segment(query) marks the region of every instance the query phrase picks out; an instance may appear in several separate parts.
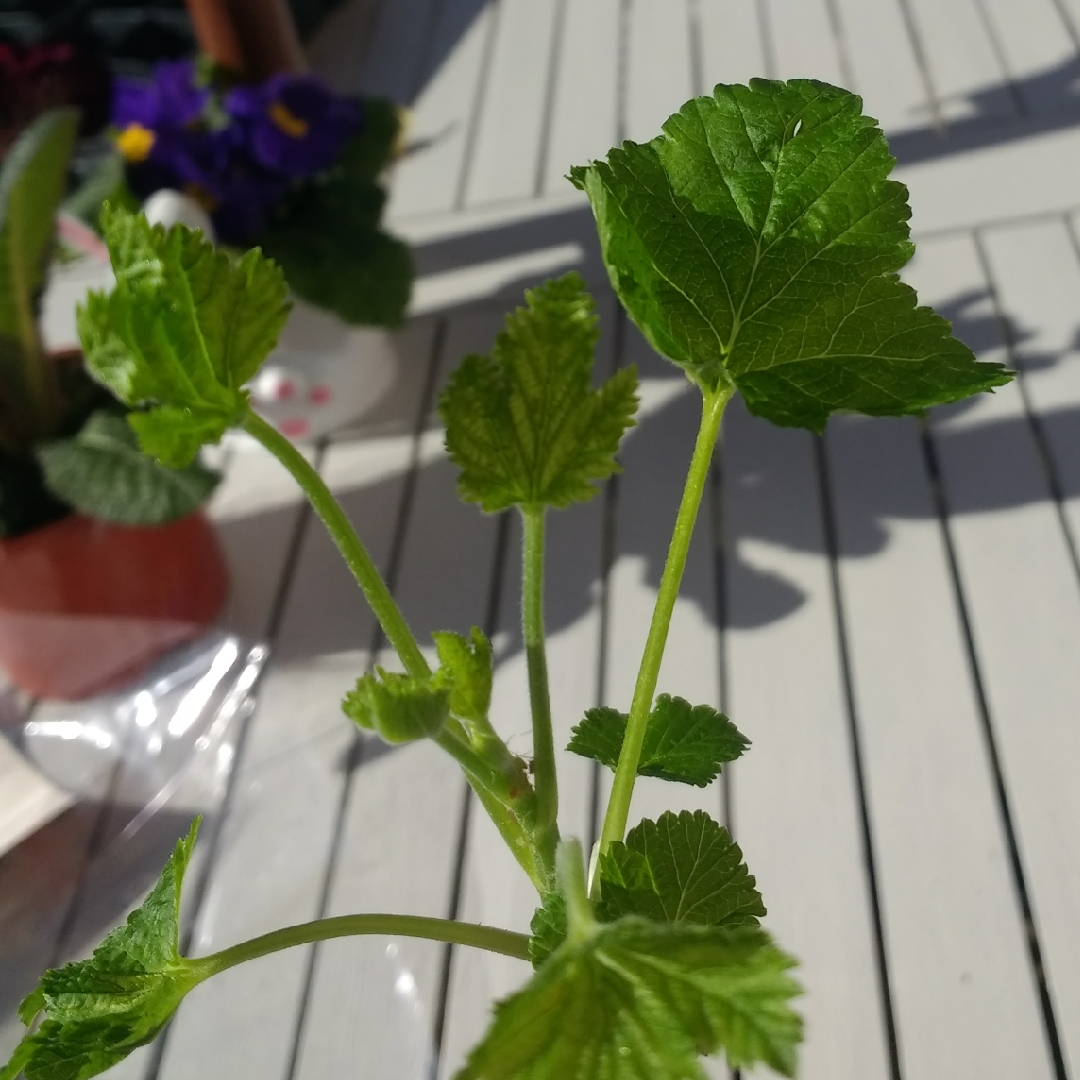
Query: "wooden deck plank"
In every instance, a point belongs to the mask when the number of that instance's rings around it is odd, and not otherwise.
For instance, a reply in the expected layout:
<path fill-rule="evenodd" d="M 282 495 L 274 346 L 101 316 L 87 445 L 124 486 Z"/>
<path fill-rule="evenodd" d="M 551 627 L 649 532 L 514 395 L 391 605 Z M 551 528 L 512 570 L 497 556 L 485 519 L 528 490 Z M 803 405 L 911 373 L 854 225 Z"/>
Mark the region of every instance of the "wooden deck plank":
<path fill-rule="evenodd" d="M 1066 1061 L 1080 1062 L 1080 948 L 1075 915 L 1080 899 L 1080 849 L 1074 823 L 1080 819 L 1080 792 L 1071 780 L 1070 764 L 1080 758 L 1080 732 L 1074 720 L 1080 685 L 1075 655 L 1080 638 L 1080 585 L 1037 443 L 1027 419 L 1020 385 L 1014 384 L 982 398 L 953 419 L 941 418 L 934 426 L 960 570 L 1016 832 L 1045 971 Z M 1038 329 L 1020 348 L 1053 366 L 1074 366 L 1054 345 L 1068 349 L 1073 343 L 1060 337 L 1063 327 L 1076 321 L 1071 291 L 1056 280 L 1060 272 L 1070 275 L 1075 289 L 1079 274 L 1054 253 L 1073 255 L 1070 247 L 1058 245 L 1064 228 L 1038 225 L 1028 237 L 1012 229 L 992 261 L 1000 297 L 1017 326 Z M 960 238 L 930 249 L 929 268 L 937 271 L 937 291 L 962 283 L 974 291 L 984 280 L 973 243 Z M 1021 267 L 1008 258 L 1023 243 L 1030 257 Z M 1076 438 L 1075 410 L 1068 410 L 1072 421 L 1061 426 Z"/>
<path fill-rule="evenodd" d="M 194 953 L 202 954 L 279 926 L 309 920 L 318 914 L 353 730 L 340 713 L 340 699 L 367 663 L 375 624 L 320 522 L 310 521 L 279 635 L 277 660 L 268 674 L 239 771 L 230 815 L 223 828 L 218 856 L 193 943 Z M 167 1078 L 220 1074 L 282 1075 L 293 1054 L 295 1024 L 308 968 L 308 949 L 295 949 L 234 970 L 210 982 L 181 1007 L 165 1050 L 160 1074 Z M 412 448 L 411 440 L 371 440 L 352 452 L 335 446 L 327 452 L 326 472 L 346 508 L 377 563 L 386 567 L 403 483 Z M 417 407 L 423 380 L 416 380 Z"/>
<path fill-rule="evenodd" d="M 856 717 L 862 739 L 901 1063 L 906 1076 L 974 1073 L 986 1077 L 1047 1077 L 1051 1075 L 981 729 L 950 573 L 923 466 L 917 421 L 849 418 L 831 424 L 828 445 L 838 525 L 841 592 L 848 639 Z"/>
<path fill-rule="evenodd" d="M 431 50 L 433 69 L 423 74 L 423 88 L 417 95 L 408 135 L 410 150 L 396 168 L 387 211 L 391 217 L 403 217 L 417 214 L 447 212 L 458 207 L 461 181 L 469 153 L 477 105 L 486 68 L 490 37 L 496 30 L 498 5 L 492 0 L 482 7 L 464 2 L 444 4 L 433 36 Z"/>
<path fill-rule="evenodd" d="M 686 0 L 633 0 L 628 9 L 625 83 L 623 107 L 625 129 L 620 136 L 644 143 L 660 134 L 663 123 L 694 94 L 690 28 Z"/>
<path fill-rule="evenodd" d="M 835 0 L 842 24 L 849 68 L 854 83 L 848 88 L 863 96 L 865 111 L 876 118 L 887 133 L 926 127 L 934 123 L 937 104 L 928 93 L 928 86 L 912 44 L 902 10 L 897 0 Z"/>
<path fill-rule="evenodd" d="M 411 105 L 428 74 L 424 65 L 431 62 L 428 46 L 435 31 L 440 5 L 439 0 L 381 0 L 374 32 L 355 79 L 356 93 L 385 96 L 400 104 Z"/>
<path fill-rule="evenodd" d="M 937 94 L 942 117 L 946 122 L 975 117 L 982 118 L 1008 117 L 1017 115 L 1017 102 L 1005 84 L 1006 74 L 975 0 L 951 0 L 947 4 L 936 0 L 907 0 L 925 51 L 928 66 Z"/>
<path fill-rule="evenodd" d="M 565 7 L 563 33 L 552 108 L 550 136 L 541 193 L 548 194 L 569 190 L 565 179 L 570 167 L 603 157 L 618 140 L 618 71 L 620 0 L 590 0 L 587 4 L 568 2 Z"/>
<path fill-rule="evenodd" d="M 762 0 L 766 5 L 771 33 L 773 61 L 776 68 L 775 77 L 782 79 L 815 78 L 837 85 L 843 85 L 848 81 L 826 0 Z"/>
<path fill-rule="evenodd" d="M 1022 107 L 1031 113 L 1057 108 L 1075 99 L 1074 87 L 1077 46 L 1053 0 L 1027 0 L 1022 5 L 1006 0 L 982 0 L 991 29 Z"/>
<path fill-rule="evenodd" d="M 697 0 L 696 11 L 703 84 L 696 89 L 701 93 L 709 93 L 716 83 L 746 83 L 752 78 L 768 78 L 768 64 L 761 36 L 761 27 L 756 4 L 741 0 Z"/>
<path fill-rule="evenodd" d="M 812 437 L 749 417 L 739 399 L 727 409 L 722 447 L 727 601 L 726 647 L 729 715 L 753 744 L 747 754 L 729 770 L 732 826 L 769 909 L 765 925 L 800 962 L 797 975 L 807 994 L 797 1002 L 808 1026 L 798 1074 L 806 1080 L 846 1077 L 881 1080 L 889 1076 L 883 1004 L 875 958 L 875 941 L 852 748 L 842 679 L 830 566 L 823 532 L 819 486 Z"/>
<path fill-rule="evenodd" d="M 492 201 L 529 198 L 538 193 L 542 153 L 549 102 L 549 83 L 561 0 L 502 0 L 490 70 L 480 107 L 476 145 L 465 187 L 465 202 L 469 207 Z"/>

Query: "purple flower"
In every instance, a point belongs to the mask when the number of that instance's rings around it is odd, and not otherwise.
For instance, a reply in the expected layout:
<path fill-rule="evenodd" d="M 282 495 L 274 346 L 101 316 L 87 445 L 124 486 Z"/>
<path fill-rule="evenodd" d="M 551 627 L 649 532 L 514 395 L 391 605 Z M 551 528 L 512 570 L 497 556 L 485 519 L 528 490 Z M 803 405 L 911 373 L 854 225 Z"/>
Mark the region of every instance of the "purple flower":
<path fill-rule="evenodd" d="M 117 128 L 125 129 L 132 125 L 156 132 L 165 129 L 179 129 L 191 126 L 198 121 L 210 97 L 210 89 L 195 85 L 195 65 L 190 59 L 157 64 L 152 82 L 119 77 L 115 80 L 112 113 L 112 122 Z"/>
<path fill-rule="evenodd" d="M 243 131 L 252 156 L 261 165 L 295 179 L 309 177 L 332 166 L 337 160 L 345 143 L 361 126 L 360 106 L 351 100 L 334 94 L 316 77 L 280 74 L 255 87 L 239 87 L 226 97 L 225 107 Z"/>

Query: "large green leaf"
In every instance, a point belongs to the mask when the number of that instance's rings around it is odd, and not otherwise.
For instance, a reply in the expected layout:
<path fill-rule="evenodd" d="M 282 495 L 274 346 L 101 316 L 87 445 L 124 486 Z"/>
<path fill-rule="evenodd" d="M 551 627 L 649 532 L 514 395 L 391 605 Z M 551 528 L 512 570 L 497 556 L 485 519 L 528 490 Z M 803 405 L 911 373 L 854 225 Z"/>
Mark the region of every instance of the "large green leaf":
<path fill-rule="evenodd" d="M 637 403 L 635 369 L 622 369 L 595 391 L 590 384 L 599 331 L 594 304 L 579 275 L 571 273 L 526 293 L 527 307 L 510 314 L 489 355 L 469 355 L 451 377 L 438 409 L 447 428 L 446 443 L 451 458 L 461 469 L 458 486 L 461 497 L 492 513 L 514 505 L 563 507 L 593 498 L 597 483 L 617 470 L 615 457 L 622 434 L 632 425 Z"/>
<path fill-rule="evenodd" d="M 100 410 L 90 417 L 75 437 L 46 444 L 37 450 L 49 490 L 83 514 L 119 524 L 146 526 L 163 524 L 191 513 L 207 500 L 220 479 L 220 475 L 195 463 L 181 469 L 168 468 L 142 452 L 134 432 L 123 417 Z"/>
<path fill-rule="evenodd" d="M 56 213 L 67 184 L 67 169 L 74 147 L 78 116 L 74 109 L 59 109 L 43 114 L 24 131 L 9 152 L 0 168 L 0 337 L 17 337 L 31 351 L 37 348 L 36 308 L 54 235 Z"/>
<path fill-rule="evenodd" d="M 794 962 L 773 945 L 767 934 L 757 927 L 661 926 L 632 917 L 596 927 L 584 941 L 565 942 L 522 990 L 496 1005 L 494 1019 L 484 1040 L 471 1052 L 457 1080 L 704 1080 L 698 1056 L 723 1050 L 732 1068 L 762 1063 L 787 1076 L 794 1076 L 802 1023 L 788 1003 L 800 990 L 787 974 Z"/>
<path fill-rule="evenodd" d="M 917 304 L 915 291 L 900 282 L 896 272 L 911 258 L 906 187 L 887 178 L 895 163 L 874 120 L 862 114 L 861 98 L 822 82 L 752 80 L 749 86 L 717 86 L 712 96 L 693 99 L 665 123 L 662 134 L 647 144 L 625 143 L 602 161 L 572 170 L 571 180 L 587 192 L 596 215 L 604 260 L 619 298 L 653 345 L 707 389 L 729 380 L 742 392 L 751 411 L 777 423 L 821 430 L 832 411 L 854 410 L 874 415 L 904 415 L 997 386 L 1012 378 L 1000 365 L 977 362 L 969 349 L 952 336 L 948 322 Z"/>
<path fill-rule="evenodd" d="M 89 372 L 128 405 L 143 410 L 129 417 L 144 450 L 175 469 L 191 464 L 202 444 L 217 442 L 228 427 L 241 423 L 249 405 L 243 388 L 275 345 L 288 313 L 287 288 L 280 268 L 254 248 L 235 261 L 203 240 L 202 235 L 179 224 L 167 230 L 123 211 L 107 211 L 102 216 L 117 284 L 109 294 L 91 292 L 78 313 L 78 326 Z"/>
<path fill-rule="evenodd" d="M 27 1080 L 86 1080 L 106 1070 L 155 1037 L 171 1017 L 184 995 L 210 972 L 179 955 L 179 905 L 183 880 L 194 846 L 199 821 L 194 822 L 187 837 L 179 841 L 158 882 L 140 908 L 130 915 L 126 924 L 108 935 L 89 959 L 45 972 L 37 988 L 20 1005 L 19 1016 L 28 1028 L 42 1010 L 46 1017 L 36 1032 L 25 1037 L 6 1066 L 0 1069 L 0 1080 L 13 1080 L 22 1070 Z"/>

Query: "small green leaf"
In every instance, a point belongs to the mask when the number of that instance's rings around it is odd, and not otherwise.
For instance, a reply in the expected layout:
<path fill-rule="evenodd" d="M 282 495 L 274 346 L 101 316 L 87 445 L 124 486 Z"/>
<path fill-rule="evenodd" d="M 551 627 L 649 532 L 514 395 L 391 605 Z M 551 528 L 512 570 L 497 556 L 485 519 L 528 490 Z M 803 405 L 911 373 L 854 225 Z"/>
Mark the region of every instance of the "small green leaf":
<path fill-rule="evenodd" d="M 523 989 L 498 1004 L 486 1037 L 469 1055 L 458 1080 L 704 1080 L 698 1056 L 724 1050 L 730 1067 L 747 1067 L 760 1062 L 787 1076 L 794 1075 L 802 1022 L 788 1002 L 801 991 L 786 973 L 794 964 L 758 927 L 659 926 L 634 917 L 598 927 L 582 944 L 560 946 Z"/>
<path fill-rule="evenodd" d="M 468 639 L 454 632 L 434 632 L 433 637 L 441 666 L 435 677 L 437 685 L 446 685 L 450 690 L 450 712 L 461 719 L 480 722 L 487 717 L 490 704 L 493 676 L 492 646 L 479 628 L 473 626 Z"/>
<path fill-rule="evenodd" d="M 589 501 L 597 492 L 596 484 L 618 470 L 615 457 L 622 434 L 632 425 L 637 403 L 635 370 L 623 368 L 596 391 L 589 385 L 599 332 L 594 303 L 578 274 L 571 273 L 526 293 L 527 307 L 510 314 L 489 356 L 469 355 L 451 377 L 438 409 L 446 426 L 446 444 L 451 458 L 461 470 L 458 485 L 461 497 L 492 513 L 514 505 L 565 507 L 576 501 Z"/>
<path fill-rule="evenodd" d="M 861 98 L 816 80 L 752 81 L 749 86 L 717 86 L 712 96 L 693 99 L 667 121 L 661 135 L 644 145 L 626 141 L 603 161 L 572 169 L 571 179 L 591 200 L 610 279 L 623 304 L 654 347 L 707 389 L 733 381 L 754 413 L 780 424 L 821 430 L 832 411 L 853 410 L 874 415 L 904 415 L 1001 385 L 1013 377 L 1000 364 L 981 363 L 951 334 L 948 322 L 917 304 L 916 293 L 896 276 L 912 255 L 906 187 L 887 178 L 895 163 L 876 121 L 862 114 Z"/>
<path fill-rule="evenodd" d="M 645 820 L 628 833 L 625 842 L 613 843 L 601 858 L 599 916 L 607 922 L 626 914 L 636 914 L 659 922 L 733 926 L 755 922 L 766 913 L 753 876 L 748 872 L 740 849 L 724 828 L 702 811 L 663 814 L 657 821 Z"/>
<path fill-rule="evenodd" d="M 704 787 L 715 780 L 723 764 L 739 758 L 750 744 L 728 718 L 708 705 L 691 706 L 685 699 L 664 694 L 658 697 L 648 721 L 637 774 Z M 583 721 L 572 729 L 573 735 L 567 750 L 596 760 L 614 770 L 623 744 L 628 717 L 609 706 L 588 710 Z"/>
<path fill-rule="evenodd" d="M 183 880 L 195 842 L 199 823 L 196 819 L 187 837 L 179 841 L 157 884 L 139 909 L 129 916 L 126 924 L 109 934 L 89 959 L 46 972 L 37 988 L 20 1005 L 19 1016 L 28 1027 L 43 1009 L 46 1017 L 36 1033 L 27 1035 L 0 1074 L 0 1080 L 14 1080 L 21 1068 L 27 1080 L 87 1080 L 122 1060 L 134 1049 L 151 1041 L 170 1019 L 185 994 L 210 972 L 179 955 L 179 905 Z"/>
<path fill-rule="evenodd" d="M 377 668 L 377 675 L 367 674 L 359 679 L 355 688 L 347 694 L 342 704 L 345 715 L 364 729 L 376 732 L 388 742 L 396 744 L 437 736 L 443 729 L 449 716 L 450 689 L 437 685 L 432 677 L 420 678 Z"/>
<path fill-rule="evenodd" d="M 543 895 L 541 906 L 535 910 L 530 925 L 529 954 L 534 968 L 540 967 L 558 948 L 565 940 L 567 932 L 567 912 L 565 899 L 561 893 L 555 891 Z"/>
<path fill-rule="evenodd" d="M 104 411 L 93 413 L 74 438 L 56 441 L 36 450 L 49 489 L 81 513 L 103 520 L 126 525 L 149 526 L 163 524 L 193 512 L 208 498 L 221 478 L 219 474 L 196 464 L 177 470 L 163 466 L 140 450 L 135 433 L 123 417 Z"/>
<path fill-rule="evenodd" d="M 56 213 L 67 183 L 67 169 L 74 149 L 78 117 L 75 109 L 56 109 L 43 114 L 25 129 L 6 156 L 0 169 L 0 337 L 18 338 L 28 350 L 36 351 L 37 335 L 34 323 L 38 298 L 43 288 L 49 251 L 54 239 Z"/>
<path fill-rule="evenodd" d="M 143 450 L 175 469 L 191 464 L 201 444 L 216 442 L 229 427 L 241 423 L 249 405 L 243 385 L 253 377 L 277 340 L 289 310 L 286 285 L 280 268 L 254 248 L 235 261 L 205 242 L 201 234 L 178 224 L 170 229 L 150 225 L 144 217 L 110 209 L 102 217 L 117 283 L 110 294 L 92 292 L 78 311 L 78 328 L 89 372 L 129 406 L 146 410 L 130 417 Z"/>

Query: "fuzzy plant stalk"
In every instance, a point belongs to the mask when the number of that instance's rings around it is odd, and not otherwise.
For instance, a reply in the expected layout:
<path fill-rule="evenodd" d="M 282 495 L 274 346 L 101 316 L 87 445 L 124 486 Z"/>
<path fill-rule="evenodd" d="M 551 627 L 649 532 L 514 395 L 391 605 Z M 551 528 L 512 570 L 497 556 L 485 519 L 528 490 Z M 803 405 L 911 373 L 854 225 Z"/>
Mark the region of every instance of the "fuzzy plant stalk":
<path fill-rule="evenodd" d="M 533 771 L 507 747 L 491 717 L 492 645 L 478 629 L 437 631 L 434 670 L 347 517 L 306 459 L 251 411 L 245 388 L 276 339 L 289 305 L 280 270 L 257 251 L 232 261 L 180 226 L 168 232 L 122 212 L 104 215 L 118 285 L 110 295 L 92 295 L 80 315 L 80 332 L 94 374 L 135 411 L 129 420 L 146 451 L 179 468 L 231 427 L 243 427 L 286 463 L 331 533 L 405 669 L 363 675 L 342 705 L 352 722 L 394 744 L 430 738 L 454 757 L 539 895 L 530 934 L 387 914 L 360 914 L 291 927 L 198 959 L 179 955 L 177 905 L 196 830 L 180 843 L 150 898 L 86 960 L 45 974 L 20 1011 L 26 1024 L 45 1019 L 21 1044 L 0 1079 L 91 1078 L 158 1034 L 186 993 L 218 971 L 294 944 L 365 933 L 419 936 L 531 959 L 536 971 L 523 987 L 496 1006 L 490 1028 L 458 1072 L 458 1080 L 704 1080 L 700 1056 L 722 1053 L 733 1070 L 761 1064 L 793 1077 L 803 1027 L 790 1002 L 801 990 L 789 973 L 795 963 L 759 925 L 766 909 L 741 851 L 724 828 L 703 811 L 664 814 L 628 829 L 636 778 L 643 775 L 706 788 L 750 743 L 726 715 L 658 688 L 662 660 L 697 515 L 728 402 L 738 391 L 751 412 L 783 425 L 821 431 L 834 411 L 904 416 L 1001 385 L 1011 376 L 1000 365 L 981 363 L 897 276 L 911 255 L 906 189 L 887 178 L 894 164 L 883 136 L 856 96 L 820 82 L 756 80 L 689 101 L 648 144 L 626 143 L 569 176 L 591 201 L 610 285 L 643 336 L 701 392 L 702 416 L 628 713 L 610 705 L 589 710 L 575 727 L 568 749 L 614 769 L 614 783 L 588 876 L 579 839 L 559 836 L 555 742 L 543 624 L 546 515 L 591 498 L 618 467 L 616 454 L 637 410 L 636 373 L 631 367 L 598 384 L 593 367 L 599 331 L 594 302 L 576 273 L 528 291 L 487 354 L 468 355 L 451 377 L 439 405 L 461 497 L 489 514 L 518 508 L 523 534 L 522 624 L 533 725 Z"/>

